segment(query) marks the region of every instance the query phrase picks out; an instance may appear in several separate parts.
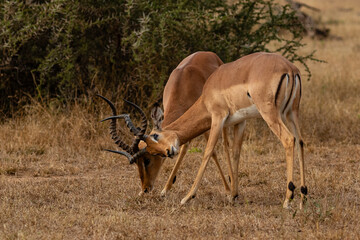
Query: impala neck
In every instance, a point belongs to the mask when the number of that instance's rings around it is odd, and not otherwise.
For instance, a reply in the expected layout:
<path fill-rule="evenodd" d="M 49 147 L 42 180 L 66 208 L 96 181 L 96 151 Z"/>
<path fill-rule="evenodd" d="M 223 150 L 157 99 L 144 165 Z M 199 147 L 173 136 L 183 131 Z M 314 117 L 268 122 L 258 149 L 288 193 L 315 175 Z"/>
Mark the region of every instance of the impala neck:
<path fill-rule="evenodd" d="M 176 133 L 178 137 L 180 145 L 184 144 L 196 137 L 202 134 L 211 128 L 211 116 L 207 110 L 202 100 L 202 97 L 200 97 L 182 116 L 175 121 L 170 124 L 163 129 L 165 131 L 172 131 Z"/>

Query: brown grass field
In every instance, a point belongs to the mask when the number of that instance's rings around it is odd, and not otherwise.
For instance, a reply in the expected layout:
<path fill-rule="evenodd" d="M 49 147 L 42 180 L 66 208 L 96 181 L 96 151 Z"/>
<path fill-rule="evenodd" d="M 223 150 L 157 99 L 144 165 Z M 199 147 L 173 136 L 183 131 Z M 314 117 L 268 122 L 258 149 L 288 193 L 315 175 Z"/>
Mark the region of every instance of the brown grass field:
<path fill-rule="evenodd" d="M 322 9 L 321 18 L 331 29 L 331 33 L 343 39 L 315 40 L 306 37 L 307 48 L 303 51 L 317 50 L 316 56 L 328 63 L 310 62 L 313 77 L 309 82 L 303 75 L 303 93 L 301 109 L 301 126 L 306 144 L 305 155 L 307 184 L 309 189 L 309 198 L 304 210 L 299 210 L 299 173 L 297 160 L 295 166 L 295 175 L 296 194 L 290 210 L 283 209 L 282 204 L 285 194 L 285 153 L 279 141 L 270 131 L 262 120 L 250 120 L 246 132 L 246 138 L 241 155 L 239 177 L 240 197 L 234 204 L 229 202 L 214 163 L 209 164 L 196 198 L 184 206 L 180 206 L 180 201 L 191 187 L 199 166 L 202 154 L 194 150 L 188 154 L 177 176 L 177 180 L 168 196 L 160 198 L 160 193 L 175 161 L 168 158 L 159 176 L 154 190 L 145 196 L 139 197 L 140 183 L 135 165 L 129 165 L 126 159 L 100 150 L 104 148 L 114 148 L 107 129 L 108 124 L 98 122 L 110 113 L 109 108 L 97 99 L 85 99 L 82 103 L 63 109 L 55 103 L 45 109 L 38 103 L 32 104 L 16 117 L 0 124 L 0 239 L 241 239 L 360 239 L 360 36 L 360 0 L 344 0 L 306 1 L 308 4 Z M 193 149 L 203 149 L 205 144 L 203 139 L 193 142 Z M 217 149 L 221 157 L 222 149 L 219 143 Z M 226 167 L 222 158 L 221 161 L 224 171 Z"/>

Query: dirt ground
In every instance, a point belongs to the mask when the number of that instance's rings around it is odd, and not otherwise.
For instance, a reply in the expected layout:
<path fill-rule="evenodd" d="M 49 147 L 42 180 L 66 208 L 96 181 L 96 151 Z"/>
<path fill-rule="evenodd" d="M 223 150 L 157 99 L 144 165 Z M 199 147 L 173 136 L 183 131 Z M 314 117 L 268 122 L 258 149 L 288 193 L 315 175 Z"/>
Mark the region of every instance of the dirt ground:
<path fill-rule="evenodd" d="M 360 57 L 360 2 L 356 0 L 340 0 L 302 1 L 323 10 L 314 17 L 320 17 L 335 37 L 325 40 L 305 39 L 307 46 L 304 51 L 309 52 L 316 50 L 316 56 L 328 63 L 309 62 L 313 75 L 309 82 L 303 76 L 303 94 L 301 106 L 301 125 L 305 143 L 306 180 L 309 191 L 309 198 L 304 210 L 299 210 L 300 192 L 298 161 L 295 165 L 295 198 L 289 210 L 282 208 L 286 187 L 285 164 L 285 153 L 279 141 L 270 131 L 261 119 L 249 121 L 241 156 L 239 172 L 239 184 L 240 198 L 234 203 L 230 203 L 214 163 L 210 162 L 195 199 L 180 207 L 180 201 L 190 189 L 199 167 L 205 143 L 201 137 L 194 142 L 177 176 L 177 180 L 167 197 L 160 197 L 160 193 L 170 173 L 175 160 L 167 159 L 152 192 L 139 198 L 140 182 L 136 167 L 128 164 L 127 160 L 100 150 L 114 147 L 108 134 L 107 124 L 99 123 L 100 119 L 109 114 L 107 108 L 90 111 L 80 104 L 65 112 L 54 108 L 46 109 L 36 103 L 28 107 L 23 114 L 0 124 L 0 239 L 248 239 L 360 239 Z M 219 143 L 217 149 L 223 170 L 227 169 L 222 156 L 222 149 Z"/>

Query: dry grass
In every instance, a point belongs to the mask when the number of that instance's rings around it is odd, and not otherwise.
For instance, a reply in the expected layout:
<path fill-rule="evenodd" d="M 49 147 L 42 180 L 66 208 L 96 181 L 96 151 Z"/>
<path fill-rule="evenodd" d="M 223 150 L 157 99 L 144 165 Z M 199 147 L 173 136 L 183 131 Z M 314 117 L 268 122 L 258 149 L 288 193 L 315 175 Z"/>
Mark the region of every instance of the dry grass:
<path fill-rule="evenodd" d="M 0 239 L 110 239 L 139 238 L 156 239 L 160 238 L 183 239 L 187 238 L 234 239 L 276 239 L 281 238 L 360 239 L 360 74 L 360 3 L 356 0 L 326 1 L 306 2 L 324 10 L 322 20 L 328 23 L 333 34 L 340 36 L 344 39 L 323 41 L 307 39 L 308 51 L 316 48 L 318 57 L 326 60 L 328 64 L 310 63 L 314 78 L 309 82 L 303 81 L 302 120 L 303 135 L 306 141 L 306 174 L 310 193 L 308 203 L 304 211 L 298 211 L 299 188 L 291 210 L 285 210 L 281 207 L 285 192 L 285 169 L 284 152 L 278 140 L 271 134 L 262 121 L 252 121 L 247 130 L 247 139 L 242 150 L 240 170 L 240 199 L 234 204 L 229 203 L 214 164 L 210 163 L 196 198 L 181 208 L 179 203 L 190 188 L 199 166 L 201 153 L 189 153 L 170 194 L 163 199 L 159 195 L 173 164 L 172 160 L 167 160 L 157 182 L 156 189 L 147 196 L 138 197 L 139 180 L 134 166 L 129 166 L 126 160 L 101 151 L 105 147 L 113 147 L 104 124 L 99 124 L 98 120 L 110 110 L 104 105 L 97 109 L 89 102 L 61 112 L 58 108 L 43 109 L 40 105 L 34 104 L 27 109 L 24 115 L 7 121 L 0 126 Z M 296 164 L 295 185 L 299 186 L 299 172 Z M 203 149 L 204 141 L 197 141 L 195 146 Z M 95 108 L 89 111 L 89 104 Z"/>

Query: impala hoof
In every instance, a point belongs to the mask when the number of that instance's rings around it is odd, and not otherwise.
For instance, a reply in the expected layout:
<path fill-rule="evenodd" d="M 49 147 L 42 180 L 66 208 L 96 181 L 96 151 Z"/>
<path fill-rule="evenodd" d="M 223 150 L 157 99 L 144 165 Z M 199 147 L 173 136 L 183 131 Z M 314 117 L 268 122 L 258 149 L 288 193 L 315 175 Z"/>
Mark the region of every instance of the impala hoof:
<path fill-rule="evenodd" d="M 181 205 L 184 205 L 185 204 L 190 200 L 196 197 L 195 196 L 195 195 L 191 196 L 188 196 L 182 199 L 181 201 Z"/>
<path fill-rule="evenodd" d="M 230 194 L 230 195 L 227 196 L 228 202 L 231 204 L 235 204 L 236 202 L 240 202 L 240 198 L 238 194 L 234 195 L 234 196 Z"/>
<path fill-rule="evenodd" d="M 185 203 L 189 200 L 187 198 L 183 198 L 181 201 L 181 205 L 187 204 Z"/>
<path fill-rule="evenodd" d="M 167 191 L 168 190 L 164 189 L 162 190 L 160 195 L 162 196 L 160 197 L 165 197 L 167 195 Z"/>
<path fill-rule="evenodd" d="M 283 208 L 286 209 L 290 209 L 289 202 L 289 201 L 290 200 L 286 199 L 283 204 Z"/>

